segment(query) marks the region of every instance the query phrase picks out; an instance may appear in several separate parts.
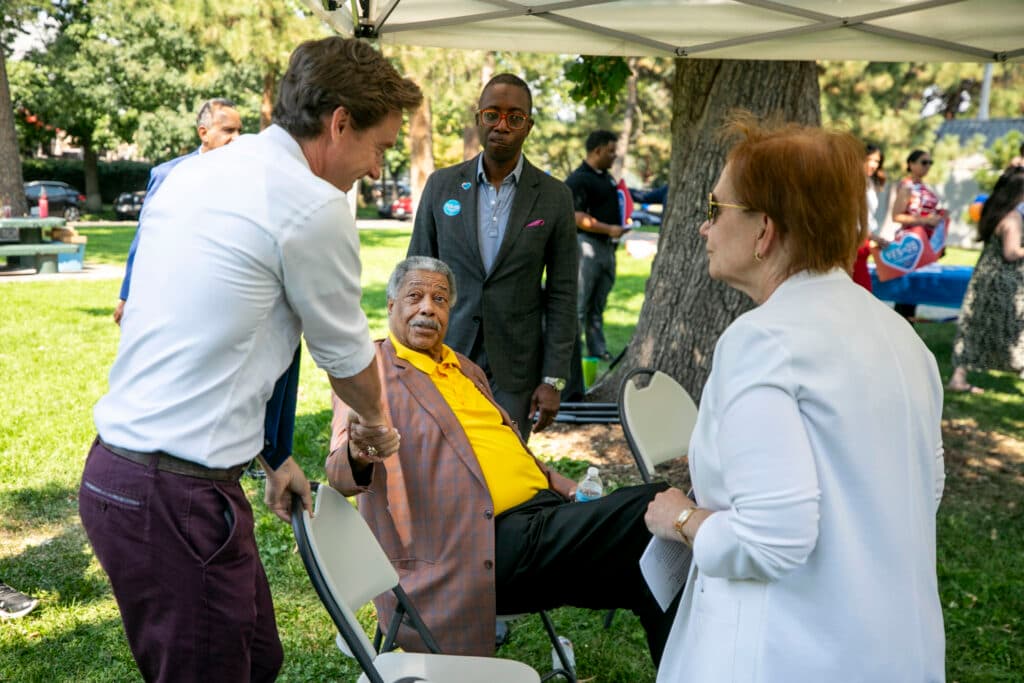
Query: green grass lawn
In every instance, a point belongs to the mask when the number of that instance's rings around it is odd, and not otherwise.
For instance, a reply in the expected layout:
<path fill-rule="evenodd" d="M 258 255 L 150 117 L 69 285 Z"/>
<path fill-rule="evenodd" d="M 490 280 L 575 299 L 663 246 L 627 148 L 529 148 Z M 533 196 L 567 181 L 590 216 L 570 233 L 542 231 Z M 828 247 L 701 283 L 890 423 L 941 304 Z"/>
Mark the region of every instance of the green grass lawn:
<path fill-rule="evenodd" d="M 30 616 L 0 625 L 0 681 L 138 681 L 107 580 L 94 559 L 78 520 L 76 494 L 84 457 L 94 436 L 91 408 L 105 390 L 119 335 L 110 317 L 121 282 L 71 279 L 0 283 L 4 315 L 0 330 L 0 364 L 8 381 L 0 427 L 0 579 L 40 597 L 42 605 Z M 1024 384 L 1013 375 L 990 373 L 971 378 L 988 391 L 987 395 L 948 397 L 946 414 L 955 428 L 946 440 L 959 465 L 953 466 L 939 520 L 939 571 L 947 628 L 948 665 L 950 681 L 1018 681 L 1024 666 L 1024 589 L 1020 580 L 1024 559 L 1024 527 L 1021 510 L 1024 471 L 1020 453 L 1005 455 L 1024 441 Z M 314 594 L 295 550 L 289 527 L 270 515 L 262 504 L 259 483 L 243 481 L 254 507 L 260 550 L 271 582 L 286 659 L 281 681 L 355 680 L 357 669 L 334 649 L 332 624 Z M 606 682 L 636 683 L 654 680 L 642 631 L 635 617 L 620 610 L 610 632 L 602 629 L 603 613 L 563 608 L 552 613 L 559 630 L 573 640 L 581 677 Z M 301 371 L 295 456 L 312 479 L 324 479 L 323 463 L 329 436 L 330 412 L 327 381 L 306 353 Z M 385 331 L 384 289 L 391 268 L 404 254 L 410 232 L 405 230 L 362 231 L 364 303 L 375 336 Z M 612 352 L 626 346 L 639 312 L 650 261 L 634 259 L 620 251 L 618 280 L 605 316 Z M 512 642 L 499 653 L 546 671 L 550 665 L 550 646 L 534 617 L 515 624 Z M 90 225 L 81 230 L 89 236 L 87 260 L 123 264 L 134 230 L 131 226 Z M 919 326 L 947 376 L 952 324 Z M 368 630 L 374 622 L 371 608 L 359 613 Z"/>

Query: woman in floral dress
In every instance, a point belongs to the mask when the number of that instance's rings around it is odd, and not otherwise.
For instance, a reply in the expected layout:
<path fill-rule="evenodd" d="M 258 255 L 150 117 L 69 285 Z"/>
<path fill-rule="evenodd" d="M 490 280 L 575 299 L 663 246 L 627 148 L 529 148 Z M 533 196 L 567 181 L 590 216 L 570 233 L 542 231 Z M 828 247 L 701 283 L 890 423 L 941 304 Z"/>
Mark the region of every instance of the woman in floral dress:
<path fill-rule="evenodd" d="M 1008 370 L 1024 374 L 1024 167 L 1011 167 L 1001 177 L 983 208 L 978 230 L 978 239 L 986 244 L 976 266 L 963 303 L 957 336 L 954 342 L 952 359 L 954 370 L 947 388 L 951 391 L 981 393 L 980 389 L 967 382 L 967 369 Z"/>

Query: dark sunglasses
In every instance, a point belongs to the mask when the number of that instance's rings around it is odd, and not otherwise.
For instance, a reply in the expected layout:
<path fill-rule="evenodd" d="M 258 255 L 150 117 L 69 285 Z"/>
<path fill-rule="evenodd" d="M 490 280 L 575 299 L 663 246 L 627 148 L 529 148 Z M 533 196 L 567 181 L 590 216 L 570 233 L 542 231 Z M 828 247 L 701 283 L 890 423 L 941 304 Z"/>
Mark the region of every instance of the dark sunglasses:
<path fill-rule="evenodd" d="M 933 164 L 933 160 L 929 159 L 925 159 L 927 160 L 920 160 L 916 163 L 919 163 L 926 166 L 930 166 Z"/>
<path fill-rule="evenodd" d="M 525 127 L 529 119 L 528 115 L 518 112 L 514 112 L 502 113 L 495 109 L 488 108 L 477 112 L 480 122 L 489 127 L 496 127 L 503 119 L 510 130 L 519 130 Z"/>
<path fill-rule="evenodd" d="M 720 202 L 716 201 L 714 198 L 713 193 L 709 193 L 706 216 L 708 224 L 713 224 L 719 212 L 719 207 L 732 208 L 736 208 L 744 210 L 749 210 L 749 207 L 742 205 Z"/>

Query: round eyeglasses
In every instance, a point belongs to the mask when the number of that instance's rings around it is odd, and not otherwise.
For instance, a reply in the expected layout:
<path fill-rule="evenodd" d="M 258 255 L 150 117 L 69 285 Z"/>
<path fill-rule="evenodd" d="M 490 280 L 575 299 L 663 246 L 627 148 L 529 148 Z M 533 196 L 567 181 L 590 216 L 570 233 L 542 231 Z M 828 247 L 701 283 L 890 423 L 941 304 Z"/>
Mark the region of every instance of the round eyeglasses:
<path fill-rule="evenodd" d="M 524 128 L 529 120 L 528 116 L 520 112 L 509 112 L 505 113 L 501 112 L 496 109 L 488 108 L 477 112 L 480 122 L 489 127 L 497 127 L 503 119 L 510 130 L 519 130 Z"/>

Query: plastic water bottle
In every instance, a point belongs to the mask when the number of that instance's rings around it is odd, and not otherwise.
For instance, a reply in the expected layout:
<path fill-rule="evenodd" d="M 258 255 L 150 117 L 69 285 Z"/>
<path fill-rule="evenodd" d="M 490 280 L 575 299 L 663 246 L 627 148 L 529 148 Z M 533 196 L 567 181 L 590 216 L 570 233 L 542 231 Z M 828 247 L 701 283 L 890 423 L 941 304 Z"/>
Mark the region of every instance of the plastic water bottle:
<path fill-rule="evenodd" d="M 588 502 L 602 497 L 604 491 L 598 468 L 592 466 L 588 467 L 586 475 L 580 481 L 577 487 L 576 494 L 576 502 Z"/>
<path fill-rule="evenodd" d="M 574 655 L 573 644 L 567 637 L 559 635 L 558 639 L 566 655 L 570 671 L 569 673 L 575 674 L 576 665 Z M 559 670 L 564 668 L 560 658 L 556 649 L 552 646 L 552 670 Z"/>

